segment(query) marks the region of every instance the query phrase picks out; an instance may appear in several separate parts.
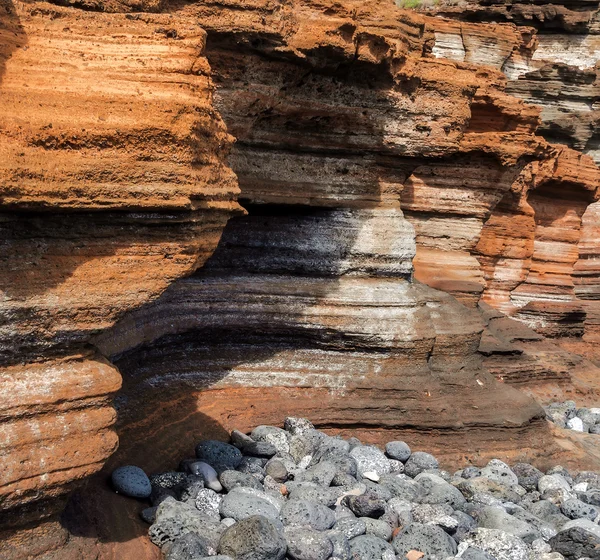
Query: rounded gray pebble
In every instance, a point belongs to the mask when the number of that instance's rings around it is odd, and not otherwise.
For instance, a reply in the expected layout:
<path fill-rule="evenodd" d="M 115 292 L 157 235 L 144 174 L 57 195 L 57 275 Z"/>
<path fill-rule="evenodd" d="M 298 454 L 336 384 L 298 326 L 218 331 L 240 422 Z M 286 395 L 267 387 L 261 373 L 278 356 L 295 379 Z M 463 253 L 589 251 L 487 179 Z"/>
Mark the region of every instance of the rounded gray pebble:
<path fill-rule="evenodd" d="M 261 491 L 263 488 L 257 478 L 249 474 L 231 470 L 228 470 L 221 473 L 219 480 L 221 484 L 228 492 L 237 487 L 245 487 L 254 488 Z"/>
<path fill-rule="evenodd" d="M 414 478 L 420 473 L 429 469 L 437 469 L 439 466 L 437 459 L 431 454 L 424 452 L 413 452 L 405 464 L 405 473 L 409 476 Z"/>
<path fill-rule="evenodd" d="M 195 560 L 199 557 L 206 556 L 215 552 L 205 538 L 196 533 L 190 532 L 168 544 L 163 547 L 164 556 L 165 560 Z"/>
<path fill-rule="evenodd" d="M 197 444 L 195 449 L 196 455 L 199 460 L 209 464 L 216 470 L 220 472 L 224 470 L 233 470 L 238 467 L 242 459 L 242 452 L 234 446 L 220 441 L 212 440 L 206 440 Z"/>
<path fill-rule="evenodd" d="M 402 555 L 407 553 L 411 550 L 417 550 L 423 552 L 429 558 L 438 558 L 443 559 L 456 554 L 457 550 L 456 542 L 442 529 L 434 525 L 425 525 L 417 523 L 413 523 L 407 527 L 394 538 L 392 544 L 397 554 Z"/>
<path fill-rule="evenodd" d="M 230 517 L 238 521 L 245 519 L 252 516 L 262 516 L 271 519 L 277 519 L 279 515 L 278 509 L 266 498 L 263 498 L 238 491 L 240 488 L 236 488 L 226 495 L 225 495 L 220 505 L 220 512 L 223 517 Z"/>
<path fill-rule="evenodd" d="M 411 450 L 409 446 L 405 442 L 401 441 L 393 441 L 386 444 L 385 451 L 388 457 L 398 460 L 404 463 L 408 460 L 411 454 Z"/>
<path fill-rule="evenodd" d="M 325 533 L 309 529 L 298 527 L 286 527 L 284 533 L 287 543 L 287 555 L 295 560 L 327 560 L 331 555 L 333 551 L 333 545 L 331 541 Z"/>
<path fill-rule="evenodd" d="M 394 550 L 390 544 L 384 540 L 373 535 L 367 535 L 365 534 L 350 540 L 350 546 L 353 560 L 381 560 L 385 553 L 385 558 L 394 558 Z"/>
<path fill-rule="evenodd" d="M 255 515 L 242 520 L 225 530 L 220 539 L 218 553 L 230 556 L 236 560 L 282 560 L 285 556 L 287 544 L 283 535 L 274 523 L 265 517 L 259 515 Z"/>
<path fill-rule="evenodd" d="M 562 513 L 571 519 L 588 519 L 592 521 L 596 519 L 600 512 L 596 507 L 585 503 L 577 499 L 570 499 L 563 502 L 560 507 Z"/>
<path fill-rule="evenodd" d="M 113 471 L 111 477 L 112 485 L 116 491 L 125 495 L 136 498 L 149 498 L 152 491 L 152 486 L 148 477 L 141 468 L 134 466 L 122 466 Z"/>
<path fill-rule="evenodd" d="M 387 523 L 379 519 L 374 519 L 366 517 L 364 518 L 359 518 L 365 522 L 366 530 L 366 534 L 371 534 L 376 536 L 388 542 L 391 540 L 392 532 L 392 527 Z"/>
<path fill-rule="evenodd" d="M 349 540 L 356 537 L 366 533 L 366 525 L 365 520 L 357 518 L 344 518 L 337 521 L 334 526 L 334 530 L 341 532 Z"/>
<path fill-rule="evenodd" d="M 323 531 L 331 528 L 335 522 L 335 515 L 333 511 L 321 504 L 304 500 L 297 500 L 293 501 L 288 501 L 281 511 L 281 519 L 286 526 L 307 526 L 319 531 Z"/>

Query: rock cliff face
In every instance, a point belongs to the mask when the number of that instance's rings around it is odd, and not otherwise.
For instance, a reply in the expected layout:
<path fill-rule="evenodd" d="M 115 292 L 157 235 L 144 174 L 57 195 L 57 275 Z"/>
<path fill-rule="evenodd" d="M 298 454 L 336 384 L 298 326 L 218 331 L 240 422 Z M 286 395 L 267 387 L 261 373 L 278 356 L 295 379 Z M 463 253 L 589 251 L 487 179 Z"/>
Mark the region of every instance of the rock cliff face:
<path fill-rule="evenodd" d="M 194 24 L 165 15 L 128 17 L 124 14 L 108 15 L 38 3 L 3 2 L 0 48 L 0 208 L 2 239 L 0 247 L 1 339 L 1 451 L 3 462 L 0 489 L 3 525 L 15 524 L 55 512 L 59 497 L 72 489 L 76 482 L 97 471 L 116 448 L 115 413 L 109 397 L 121 387 L 121 374 L 89 345 L 90 336 L 111 326 L 121 315 L 157 297 L 174 280 L 194 270 L 212 254 L 228 217 L 240 209 L 235 200 L 238 189 L 235 176 L 224 161 L 231 139 L 212 103 L 212 88 L 207 61 L 202 55 L 206 34 Z M 170 25 L 177 24 L 178 41 L 171 39 Z"/>
<path fill-rule="evenodd" d="M 150 471 L 166 468 L 202 435 L 222 437 L 227 429 L 279 422 L 286 413 L 306 416 L 322 428 L 356 433 L 369 442 L 399 435 L 446 456 L 449 463 L 460 454 L 477 462 L 488 454 L 543 458 L 558 449 L 538 404 L 511 385 L 582 390 L 598 369 L 573 351 L 580 340 L 595 340 L 599 333 L 598 276 L 598 69 L 591 64 L 598 50 L 598 2 L 566 6 L 471 2 L 458 8 L 440 5 L 422 14 L 397 8 L 391 1 L 194 2 L 114 1 L 15 2 L 2 3 L 0 34 L 0 209 L 2 217 L 2 395 L 2 453 L 7 466 L 0 480 L 1 527 L 8 529 L 52 515 L 62 507 L 61 497 L 99 469 L 120 444 L 109 465 L 131 460 Z M 100 480 L 73 500 L 63 524 L 74 534 L 98 538 L 103 546 L 52 532 L 51 524 L 11 533 L 0 547 L 6 558 L 18 558 L 22 550 L 50 551 L 46 557 L 151 557 L 153 553 L 136 540 L 136 511 L 113 499 Z M 557 53 L 561 44 L 578 45 L 568 61 Z M 571 445 L 572 461 L 591 462 Z M 561 348 L 544 337 L 572 343 Z M 118 422 L 109 397 L 115 393 Z"/>

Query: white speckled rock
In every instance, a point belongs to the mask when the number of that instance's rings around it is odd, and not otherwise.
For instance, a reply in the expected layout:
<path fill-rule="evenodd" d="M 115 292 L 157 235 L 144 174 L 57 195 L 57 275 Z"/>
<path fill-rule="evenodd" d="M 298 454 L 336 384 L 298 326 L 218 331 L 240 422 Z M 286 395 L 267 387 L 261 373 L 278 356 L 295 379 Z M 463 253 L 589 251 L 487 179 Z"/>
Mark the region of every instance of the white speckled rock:
<path fill-rule="evenodd" d="M 507 464 L 497 459 L 492 459 L 481 471 L 481 476 L 482 476 L 506 486 L 517 486 L 519 483 L 517 475 L 513 472 Z"/>
<path fill-rule="evenodd" d="M 530 560 L 530 549 L 520 538 L 502 531 L 494 529 L 477 528 L 467 537 L 462 541 L 470 546 L 481 549 L 489 554 L 497 560 Z"/>

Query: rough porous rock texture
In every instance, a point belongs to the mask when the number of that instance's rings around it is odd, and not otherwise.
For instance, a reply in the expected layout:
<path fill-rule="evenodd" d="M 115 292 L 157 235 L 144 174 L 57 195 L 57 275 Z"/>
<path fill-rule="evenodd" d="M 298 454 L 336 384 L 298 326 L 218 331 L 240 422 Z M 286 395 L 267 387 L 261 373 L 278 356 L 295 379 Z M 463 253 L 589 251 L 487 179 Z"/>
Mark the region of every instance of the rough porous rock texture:
<path fill-rule="evenodd" d="M 0 545 L 1 556 L 18 559 L 23 551 L 47 555 L 152 558 L 156 553 L 141 536 L 137 514 L 103 488 L 103 474 L 71 500 L 60 531 L 38 520 L 61 509 L 63 496 L 96 470 L 120 446 L 106 468 L 125 462 L 159 470 L 199 439 L 224 439 L 230 429 L 278 422 L 282 411 L 310 418 L 318 427 L 356 434 L 371 443 L 403 438 L 451 463 L 461 456 L 480 464 L 491 455 L 547 462 L 558 451 L 583 467 L 600 461 L 596 443 L 547 425 L 542 407 L 514 386 L 595 393 L 592 343 L 600 336 L 598 246 L 599 195 L 597 94 L 598 4 L 588 1 L 567 6 L 468 2 L 454 8 L 441 2 L 427 13 L 400 9 L 390 0 L 207 2 L 155 0 L 63 0 L 52 3 L 5 0 L 0 3 L 0 213 L 2 217 L 1 386 L 5 399 L 1 446 L 5 465 L 0 485 L 1 529 L 34 522 L 27 532 L 8 533 Z"/>

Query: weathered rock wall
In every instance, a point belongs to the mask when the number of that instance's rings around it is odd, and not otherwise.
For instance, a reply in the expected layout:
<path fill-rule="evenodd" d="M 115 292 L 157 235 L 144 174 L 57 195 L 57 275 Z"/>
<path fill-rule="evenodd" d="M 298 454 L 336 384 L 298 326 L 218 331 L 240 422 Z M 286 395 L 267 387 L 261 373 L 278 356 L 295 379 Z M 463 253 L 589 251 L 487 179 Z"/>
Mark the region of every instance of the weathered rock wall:
<path fill-rule="evenodd" d="M 89 344 L 91 335 L 112 326 L 123 314 L 157 297 L 174 280 L 193 271 L 211 255 L 229 216 L 237 211 L 237 181 L 224 160 L 232 140 L 212 103 L 212 88 L 207 60 L 202 56 L 206 35 L 195 23 L 164 15 L 128 16 L 99 14 L 42 3 L 3 2 L 0 34 L 0 220 L 1 224 L 0 327 L 1 456 L 0 495 L 3 527 L 53 513 L 77 483 L 98 470 L 118 446 L 111 397 L 121 386 L 120 373 Z M 170 37 L 172 25 L 177 25 L 178 39 Z"/>
<path fill-rule="evenodd" d="M 535 61 L 548 11 L 514 9 L 511 16 L 444 14 L 445 19 L 398 9 L 390 2 L 142 2 L 68 1 L 55 4 L 13 2 L 3 13 L 0 75 L 0 165 L 3 236 L 3 391 L 22 395 L 23 405 L 4 404 L 2 452 L 9 467 L 1 489 L 4 527 L 51 514 L 76 483 L 98 470 L 120 441 L 120 448 L 107 465 L 130 460 L 151 471 L 167 468 L 201 436 L 224 437 L 227 429 L 279 422 L 285 414 L 300 414 L 333 431 L 355 430 L 369 442 L 401 434 L 417 444 L 444 451 L 449 465 L 460 454 L 478 462 L 490 454 L 543 459 L 557 449 L 537 403 L 510 385 L 549 381 L 571 388 L 575 369 L 586 379 L 595 371 L 587 360 L 560 348 L 548 359 L 553 343 L 496 311 L 479 311 L 482 300 L 550 336 L 591 337 L 600 321 L 595 309 L 598 168 L 583 101 L 594 91 L 590 69 L 561 70 L 558 59 L 549 71 Z M 72 533 L 89 537 L 73 557 L 89 554 L 94 538 L 105 542 L 92 550 L 101 557 L 152 557 L 138 535 L 137 512 L 108 493 L 101 477 L 75 500 L 64 523 Z M 551 33 L 593 35 L 596 26 L 580 23 L 579 10 L 558 10 Z M 555 89 L 556 79 L 572 81 L 548 111 L 532 105 L 536 79 Z M 561 137 L 553 123 L 565 108 L 572 108 L 573 133 Z M 18 559 L 20 538 L 12 535 L 1 552 Z M 67 558 L 64 533 L 45 547 L 64 547 L 47 556 Z M 108 397 L 119 389 L 121 373 L 117 423 Z M 44 542 L 45 525 L 31 531 L 32 542 Z M 584 40 L 580 51 L 592 56 L 594 40 Z M 571 445 L 572 461 L 587 462 Z"/>

